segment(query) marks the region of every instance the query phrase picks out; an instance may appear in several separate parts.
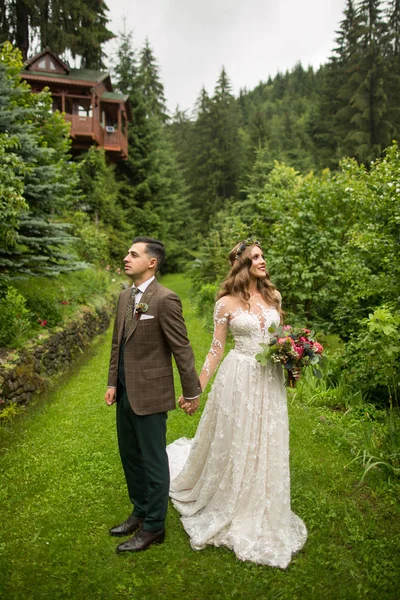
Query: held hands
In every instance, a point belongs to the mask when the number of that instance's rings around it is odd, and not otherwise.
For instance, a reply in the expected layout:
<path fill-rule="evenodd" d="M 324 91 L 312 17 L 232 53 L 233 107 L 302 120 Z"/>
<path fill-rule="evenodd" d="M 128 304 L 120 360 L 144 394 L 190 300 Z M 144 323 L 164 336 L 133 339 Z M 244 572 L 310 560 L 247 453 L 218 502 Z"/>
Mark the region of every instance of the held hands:
<path fill-rule="evenodd" d="M 182 395 L 178 400 L 178 404 L 180 408 L 184 410 L 188 415 L 192 415 L 196 412 L 199 407 L 200 402 L 198 397 L 191 400 L 186 400 Z"/>
<path fill-rule="evenodd" d="M 108 406 L 109 406 L 113 405 L 116 401 L 116 389 L 114 388 L 108 388 L 105 395 L 105 401 Z"/>

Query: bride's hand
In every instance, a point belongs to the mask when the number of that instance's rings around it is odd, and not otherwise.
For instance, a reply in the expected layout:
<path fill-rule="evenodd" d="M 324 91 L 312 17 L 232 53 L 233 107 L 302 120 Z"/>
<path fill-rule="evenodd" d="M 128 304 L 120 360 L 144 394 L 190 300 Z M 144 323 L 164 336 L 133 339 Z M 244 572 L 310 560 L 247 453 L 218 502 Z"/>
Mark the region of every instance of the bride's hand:
<path fill-rule="evenodd" d="M 191 400 L 186 400 L 182 395 L 178 400 L 178 404 L 180 408 L 184 410 L 188 415 L 192 415 L 196 412 L 199 407 L 199 397 L 195 398 Z"/>

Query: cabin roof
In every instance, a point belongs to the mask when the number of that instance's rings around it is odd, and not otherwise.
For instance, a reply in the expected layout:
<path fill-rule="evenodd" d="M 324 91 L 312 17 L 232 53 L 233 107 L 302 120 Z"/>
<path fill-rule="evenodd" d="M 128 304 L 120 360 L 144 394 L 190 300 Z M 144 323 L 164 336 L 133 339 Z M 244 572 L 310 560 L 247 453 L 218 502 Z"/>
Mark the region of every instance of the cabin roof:
<path fill-rule="evenodd" d="M 58 82 L 62 82 L 79 83 L 79 84 L 86 83 L 93 85 L 93 83 L 99 83 L 110 77 L 109 73 L 87 69 L 70 69 L 69 73 L 55 73 L 43 70 L 37 71 L 24 68 L 24 76 L 28 74 L 44 80 L 51 79 Z"/>
<path fill-rule="evenodd" d="M 116 101 L 121 101 L 121 100 L 125 102 L 130 99 L 128 94 L 122 94 L 113 92 L 105 91 L 101 96 L 102 101 L 103 100 Z"/>
<path fill-rule="evenodd" d="M 60 57 L 55 54 L 48 46 L 46 48 L 29 59 L 25 63 L 25 68 L 28 69 L 34 63 L 46 55 L 48 55 L 57 63 L 59 67 L 67 73 L 70 71 L 70 67 L 66 62 L 62 61 Z"/>
<path fill-rule="evenodd" d="M 33 80 L 45 82 L 50 82 L 67 85 L 77 85 L 91 87 L 95 84 L 103 83 L 107 89 L 100 95 L 103 100 L 114 102 L 126 102 L 130 99 L 128 94 L 120 94 L 113 91 L 112 85 L 109 73 L 104 71 L 89 69 L 82 69 L 70 68 L 68 64 L 64 62 L 48 48 L 27 60 L 22 71 L 23 77 L 29 80 Z M 49 57 L 52 62 L 57 64 L 57 70 L 51 70 L 47 68 L 36 69 L 41 59 Z"/>

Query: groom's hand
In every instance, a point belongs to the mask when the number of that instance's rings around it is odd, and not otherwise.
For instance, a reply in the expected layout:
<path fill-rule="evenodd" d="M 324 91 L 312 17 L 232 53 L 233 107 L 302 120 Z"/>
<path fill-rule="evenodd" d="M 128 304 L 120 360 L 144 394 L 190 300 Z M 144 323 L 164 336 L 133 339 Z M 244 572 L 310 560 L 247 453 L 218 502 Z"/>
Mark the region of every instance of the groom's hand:
<path fill-rule="evenodd" d="M 178 403 L 179 407 L 183 409 L 188 415 L 192 415 L 198 410 L 200 402 L 199 397 L 190 400 L 186 400 L 182 395 L 178 400 Z"/>
<path fill-rule="evenodd" d="M 107 390 L 105 396 L 105 401 L 108 406 L 110 406 L 116 402 L 116 389 L 114 388 L 107 388 Z"/>

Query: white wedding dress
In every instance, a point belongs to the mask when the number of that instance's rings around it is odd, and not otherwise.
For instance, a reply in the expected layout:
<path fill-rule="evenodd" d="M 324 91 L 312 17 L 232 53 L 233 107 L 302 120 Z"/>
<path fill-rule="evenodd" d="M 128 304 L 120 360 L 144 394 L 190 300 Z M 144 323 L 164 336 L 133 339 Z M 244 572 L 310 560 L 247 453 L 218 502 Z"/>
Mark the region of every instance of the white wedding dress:
<path fill-rule="evenodd" d="M 195 550 L 203 549 L 206 545 L 225 546 L 233 550 L 239 559 L 282 568 L 287 567 L 293 554 L 299 551 L 306 541 L 307 533 L 304 522 L 290 510 L 289 438 L 286 394 L 281 364 L 269 362 L 264 368 L 254 359 L 261 342 L 267 342 L 270 335 L 267 328 L 274 322 L 279 323 L 279 314 L 275 308 L 267 308 L 258 303 L 252 311 L 233 306 L 223 298 L 216 303 L 214 318 L 214 338 L 204 366 L 209 380 L 221 360 L 228 327 L 232 333 L 236 345 L 222 362 L 212 387 L 194 439 L 182 438 L 167 446 L 171 475 L 170 497 L 181 516 L 183 525 Z"/>

